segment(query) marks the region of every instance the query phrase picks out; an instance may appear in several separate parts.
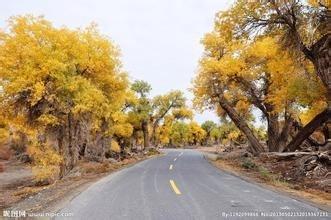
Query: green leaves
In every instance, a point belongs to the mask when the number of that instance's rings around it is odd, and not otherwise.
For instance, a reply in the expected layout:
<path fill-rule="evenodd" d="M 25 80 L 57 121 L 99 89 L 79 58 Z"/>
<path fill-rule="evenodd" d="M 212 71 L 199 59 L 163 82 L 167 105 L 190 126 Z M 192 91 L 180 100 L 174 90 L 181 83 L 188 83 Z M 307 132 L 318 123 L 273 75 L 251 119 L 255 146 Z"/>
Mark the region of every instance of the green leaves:
<path fill-rule="evenodd" d="M 153 108 L 155 113 L 154 114 L 154 118 L 161 120 L 163 117 L 173 109 L 178 108 L 184 107 L 186 99 L 181 91 L 176 90 L 168 93 L 164 95 L 160 95 L 153 98 Z"/>
<path fill-rule="evenodd" d="M 135 91 L 136 93 L 140 95 L 141 98 L 145 98 L 149 94 L 152 89 L 151 85 L 147 82 L 142 80 L 136 80 L 131 86 L 131 90 Z"/>

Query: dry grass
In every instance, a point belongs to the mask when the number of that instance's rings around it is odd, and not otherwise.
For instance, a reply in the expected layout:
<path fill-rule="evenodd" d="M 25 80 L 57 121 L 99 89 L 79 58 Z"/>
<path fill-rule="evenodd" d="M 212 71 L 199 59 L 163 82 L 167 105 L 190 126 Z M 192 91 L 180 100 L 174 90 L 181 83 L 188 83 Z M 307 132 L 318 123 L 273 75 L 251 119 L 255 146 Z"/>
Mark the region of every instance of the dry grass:
<path fill-rule="evenodd" d="M 42 190 L 43 190 L 47 187 L 26 187 L 19 189 L 14 192 L 13 195 L 16 196 L 21 197 L 25 197 L 33 195 L 41 191 Z"/>
<path fill-rule="evenodd" d="M 88 162 L 81 164 L 81 169 L 84 174 L 98 174 L 107 172 L 113 170 L 110 168 L 112 168 L 110 164 L 108 163 L 89 162 Z"/>

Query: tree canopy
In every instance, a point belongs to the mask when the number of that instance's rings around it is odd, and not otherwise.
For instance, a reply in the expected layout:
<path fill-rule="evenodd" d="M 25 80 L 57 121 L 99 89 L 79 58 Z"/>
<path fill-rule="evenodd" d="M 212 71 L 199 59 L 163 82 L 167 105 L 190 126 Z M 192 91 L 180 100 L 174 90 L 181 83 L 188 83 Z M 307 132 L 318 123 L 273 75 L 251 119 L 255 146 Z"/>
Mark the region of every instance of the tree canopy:
<path fill-rule="evenodd" d="M 261 112 L 268 125 L 268 151 L 283 151 L 289 149 L 295 149 L 298 145 L 292 142 L 298 143 L 309 136 L 315 127 L 320 125 L 328 118 L 324 112 L 327 105 L 328 96 L 326 78 L 319 73 L 321 68 L 316 63 L 320 53 L 316 52 L 310 48 L 318 46 L 319 40 L 328 35 L 325 31 L 325 14 L 329 5 L 306 4 L 299 1 L 269 1 L 265 3 L 256 1 L 250 2 L 238 0 L 229 10 L 219 12 L 216 16 L 214 29 L 203 38 L 202 43 L 205 49 L 204 54 L 199 63 L 198 73 L 193 83 L 193 91 L 195 95 L 194 105 L 199 109 L 213 108 L 222 117 L 229 117 L 250 141 L 253 153 L 257 154 L 264 150 L 251 128 L 252 113 L 256 108 Z M 295 138 L 291 131 L 307 124 L 307 129 L 303 129 Z M 311 31 L 316 25 L 320 21 L 315 35 L 311 35 Z M 297 48 L 296 50 L 286 45 L 291 45 Z M 308 34 L 311 41 L 307 42 Z M 301 51 L 304 56 L 300 56 Z"/>

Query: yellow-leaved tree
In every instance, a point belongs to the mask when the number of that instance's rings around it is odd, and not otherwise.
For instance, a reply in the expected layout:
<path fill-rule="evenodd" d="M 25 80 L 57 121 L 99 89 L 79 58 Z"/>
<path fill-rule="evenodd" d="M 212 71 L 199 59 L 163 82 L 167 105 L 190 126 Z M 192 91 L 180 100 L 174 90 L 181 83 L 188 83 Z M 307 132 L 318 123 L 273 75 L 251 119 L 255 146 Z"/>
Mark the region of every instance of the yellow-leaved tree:
<path fill-rule="evenodd" d="M 310 62 L 298 62 L 294 55 L 280 44 L 276 33 L 266 32 L 258 37 L 252 39 L 251 35 L 243 33 L 238 35 L 238 26 L 242 18 L 240 13 L 243 13 L 240 6 L 244 5 L 244 1 L 238 1 L 233 7 L 224 12 L 218 13 L 216 17 L 214 30 L 206 35 L 202 42 L 205 48 L 205 52 L 200 62 L 198 73 L 194 81 L 195 105 L 201 109 L 208 107 L 217 109 L 219 114 L 230 118 L 239 129 L 247 138 L 250 143 L 251 151 L 255 154 L 265 151 L 249 124 L 252 117 L 251 111 L 259 108 L 268 125 L 268 151 L 282 151 L 286 150 L 291 139 L 291 131 L 297 124 L 301 114 L 316 103 L 324 103 L 325 91 L 321 83 L 314 74 Z"/>
<path fill-rule="evenodd" d="M 259 39 L 264 36 L 273 36 L 282 51 L 289 51 L 295 62 L 301 64 L 305 63 L 308 68 L 312 78 L 318 79 L 317 84 L 322 85 L 324 92 L 320 93 L 323 100 L 319 99 L 314 103 L 309 103 L 308 110 L 303 119 L 306 120 L 304 127 L 301 125 L 297 127 L 299 131 L 287 146 L 286 149 L 292 151 L 296 150 L 317 128 L 324 127 L 325 141 L 324 146 L 331 146 L 331 79 L 329 71 L 330 55 L 330 43 L 331 39 L 330 30 L 330 1 L 319 0 L 303 1 L 278 1 L 272 0 L 264 1 L 253 1 L 237 0 L 231 8 L 225 12 L 218 13 L 217 20 L 221 24 L 219 27 L 227 32 L 229 37 L 237 39 L 246 38 L 250 41 Z M 317 88 L 313 91 L 319 91 L 319 86 L 313 86 L 309 88 Z M 297 80 L 297 85 L 300 85 L 300 80 Z"/>
<path fill-rule="evenodd" d="M 118 115 L 125 103 L 125 99 L 128 92 L 128 83 L 126 74 L 122 71 L 118 48 L 106 37 L 99 33 L 96 26 L 92 25 L 84 29 L 73 30 L 65 27 L 57 28 L 44 18 L 27 15 L 9 18 L 8 28 L 0 33 L 0 83 L 2 99 L 1 109 L 6 109 L 6 119 L 10 121 L 10 128 L 12 132 L 24 132 L 28 139 L 27 148 L 31 147 L 30 153 L 36 166 L 61 165 L 58 171 L 61 177 L 70 170 L 77 162 L 79 156 L 88 156 L 102 160 L 109 146 L 111 137 L 114 133 L 112 127 L 117 125 Z M 50 160 L 41 159 L 42 152 L 48 153 Z"/>

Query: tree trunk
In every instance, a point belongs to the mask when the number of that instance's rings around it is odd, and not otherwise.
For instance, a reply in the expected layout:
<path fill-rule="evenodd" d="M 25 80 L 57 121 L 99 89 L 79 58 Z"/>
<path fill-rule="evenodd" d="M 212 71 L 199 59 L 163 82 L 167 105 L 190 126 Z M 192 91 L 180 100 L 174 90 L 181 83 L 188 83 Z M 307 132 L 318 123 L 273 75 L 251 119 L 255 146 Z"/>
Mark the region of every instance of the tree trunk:
<path fill-rule="evenodd" d="M 67 134 L 68 132 L 68 150 L 69 156 L 68 160 L 67 169 L 69 171 L 76 165 L 78 161 L 79 151 L 79 144 L 78 140 L 79 130 L 79 125 L 80 127 L 79 121 L 75 120 L 71 112 L 69 112 L 68 117 Z"/>
<path fill-rule="evenodd" d="M 72 114 L 70 111 L 67 117 L 68 129 L 67 133 L 68 131 L 68 148 L 69 158 L 68 158 L 69 160 L 67 166 L 67 170 L 71 170 L 73 167 L 73 156 L 74 152 L 73 154 L 72 137 Z"/>
<path fill-rule="evenodd" d="M 330 149 L 331 149 L 331 114 L 329 114 L 328 121 L 327 119 L 326 126 L 326 137 L 325 135 L 326 141 L 326 147 Z M 328 98 L 327 111 L 330 113 L 331 111 L 331 88 L 329 88 L 328 89 L 328 93 L 327 100 Z M 331 87 L 331 85 L 329 85 L 330 87 Z M 330 70 L 330 67 L 329 68 Z M 330 71 L 329 72 L 330 74 Z"/>
<path fill-rule="evenodd" d="M 331 110 L 331 67 L 330 62 L 331 64 L 331 57 L 330 59 L 331 53 L 331 34 L 329 33 L 325 35 L 320 39 L 320 40 L 313 45 L 312 50 L 314 61 L 313 61 L 317 74 L 320 78 L 327 89 L 327 107 L 330 112 Z M 327 122 L 326 121 L 326 126 L 328 129 L 328 136 L 331 137 L 331 118 L 330 116 Z M 327 141 L 327 145 L 331 146 L 331 141 L 329 138 Z M 331 16 L 327 17 L 328 22 L 330 22 L 330 17 Z"/>
<path fill-rule="evenodd" d="M 269 152 L 278 152 L 279 147 L 278 144 L 279 126 L 278 119 L 278 115 L 270 115 L 267 119 L 268 126 L 267 130 L 268 138 L 267 144 Z"/>
<path fill-rule="evenodd" d="M 57 138 L 58 144 L 59 153 L 62 157 L 62 160 L 60 166 L 60 170 L 59 177 L 61 180 L 64 176 L 66 171 L 66 165 L 67 159 L 66 150 L 64 149 L 64 145 L 63 141 L 64 137 L 64 128 L 61 126 L 58 130 Z"/>
<path fill-rule="evenodd" d="M 152 141 L 152 145 L 156 146 L 156 132 L 157 126 L 159 121 L 158 120 L 153 123 L 152 135 L 151 139 Z"/>
<path fill-rule="evenodd" d="M 331 119 L 331 110 L 327 109 L 321 113 L 319 114 L 305 126 L 304 126 L 294 138 L 287 146 L 284 150 L 288 149 L 290 151 L 294 151 L 299 148 L 303 141 L 307 139 L 314 131 L 324 123 Z"/>
<path fill-rule="evenodd" d="M 250 148 L 253 154 L 253 155 L 257 155 L 262 152 L 264 152 L 264 148 L 256 137 L 245 121 L 236 111 L 230 104 L 222 94 L 219 94 L 218 97 L 219 99 L 219 103 L 231 119 L 241 132 L 245 133 L 244 134 L 247 138 L 250 144 Z"/>
<path fill-rule="evenodd" d="M 294 119 L 290 116 L 285 116 L 284 124 L 282 130 L 279 135 L 278 140 L 278 152 L 283 152 L 286 148 L 289 141 L 290 136 L 290 132 L 291 130 L 294 126 Z"/>
<path fill-rule="evenodd" d="M 331 137 L 331 76 L 330 72 L 331 68 L 330 62 L 331 62 L 330 56 L 331 44 L 331 34 L 326 34 L 328 35 L 323 36 L 320 40 L 313 45 L 312 49 L 309 54 L 305 53 L 306 57 L 311 60 L 314 65 L 317 74 L 327 89 L 326 100 L 327 98 L 327 109 L 318 115 L 303 128 L 299 132 L 294 138 L 287 146 L 284 150 L 294 151 L 299 148 L 299 147 L 303 142 L 305 140 L 319 127 L 325 122 L 328 130 L 328 134 L 327 136 Z M 328 139 L 326 144 L 331 146 L 331 140 Z"/>
<path fill-rule="evenodd" d="M 75 126 L 75 122 L 73 116 L 71 112 L 70 111 L 66 117 L 66 124 L 62 126 L 59 127 L 57 137 L 59 152 L 63 159 L 62 163 L 60 165 L 60 178 L 62 178 L 76 165 L 78 158 L 78 147 L 77 138 L 75 137 L 76 133 L 77 126 Z"/>
<path fill-rule="evenodd" d="M 147 120 L 143 120 L 142 124 L 142 128 L 144 141 L 144 149 L 148 148 L 149 146 L 149 135 L 148 128 L 148 124 Z"/>
<path fill-rule="evenodd" d="M 268 139 L 267 144 L 269 152 L 279 152 L 283 150 L 286 145 L 288 141 L 288 135 L 285 133 L 288 128 L 289 130 L 288 124 L 286 119 L 283 128 L 280 132 L 279 119 L 279 115 L 274 113 L 275 108 L 272 104 L 265 102 L 265 100 L 260 98 L 259 95 L 260 91 L 255 85 L 244 78 L 235 76 L 234 80 L 242 85 L 246 91 L 250 94 L 250 99 L 253 105 L 257 108 L 261 110 L 263 116 L 267 118 L 267 126 Z M 269 79 L 267 79 L 264 86 L 265 87 L 264 94 L 266 97 L 269 89 L 270 83 Z"/>
<path fill-rule="evenodd" d="M 316 72 L 318 76 L 321 80 L 327 89 L 328 89 L 329 93 L 327 94 L 329 98 L 326 100 L 330 101 L 331 77 L 330 70 L 331 72 L 331 64 L 330 66 L 331 58 L 330 59 L 331 52 L 330 54 L 331 46 L 331 34 L 327 34 L 324 36 L 318 41 L 313 45 L 311 52 L 312 56 L 310 59 L 313 63 L 316 70 Z"/>
<path fill-rule="evenodd" d="M 135 140 L 134 140 L 136 135 L 136 131 L 134 128 L 131 136 L 130 135 L 129 141 L 129 145 L 131 149 L 132 150 L 135 146 L 135 142 L 134 144 Z"/>
<path fill-rule="evenodd" d="M 321 17 L 323 21 L 322 23 L 326 25 L 325 30 L 326 34 L 319 39 L 315 44 L 308 48 L 303 41 L 299 33 L 296 16 L 294 12 L 297 8 L 294 8 L 295 4 L 292 4 L 291 8 L 286 8 L 289 10 L 282 10 L 277 3 L 277 1 L 269 1 L 273 6 L 277 13 L 276 17 L 265 24 L 269 25 L 275 22 L 282 26 L 287 26 L 291 34 L 291 39 L 294 44 L 299 48 L 306 58 L 312 62 L 316 71 L 317 76 L 319 77 L 325 86 L 328 92 L 326 96 L 328 104 L 327 112 L 324 112 L 318 115 L 300 131 L 296 137 L 287 145 L 289 150 L 295 150 L 301 145 L 304 140 L 310 136 L 322 123 L 326 122 L 326 127 L 329 127 L 328 132 L 330 137 L 331 131 L 331 119 L 330 114 L 327 113 L 331 111 L 331 73 L 330 75 L 331 67 L 330 63 L 331 61 L 330 54 L 331 48 L 331 40 L 330 27 L 329 25 L 331 22 L 330 10 L 327 10 L 325 16 Z M 331 140 L 327 140 L 327 145 L 331 146 Z"/>
<path fill-rule="evenodd" d="M 107 150 L 107 145 L 108 147 L 110 142 L 111 144 L 111 139 L 112 139 L 111 137 L 107 137 L 105 134 L 108 128 L 108 124 L 105 119 L 102 120 L 101 131 L 101 144 L 100 142 L 101 146 L 101 161 L 104 161 L 105 157 L 106 159 L 105 155 Z"/>

